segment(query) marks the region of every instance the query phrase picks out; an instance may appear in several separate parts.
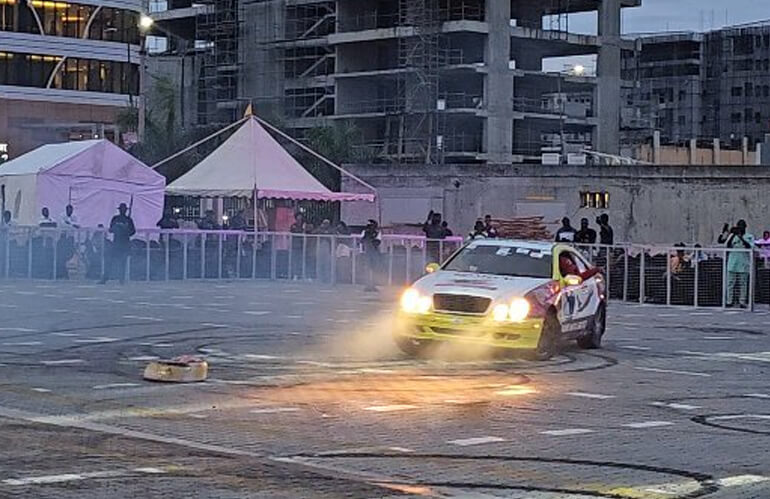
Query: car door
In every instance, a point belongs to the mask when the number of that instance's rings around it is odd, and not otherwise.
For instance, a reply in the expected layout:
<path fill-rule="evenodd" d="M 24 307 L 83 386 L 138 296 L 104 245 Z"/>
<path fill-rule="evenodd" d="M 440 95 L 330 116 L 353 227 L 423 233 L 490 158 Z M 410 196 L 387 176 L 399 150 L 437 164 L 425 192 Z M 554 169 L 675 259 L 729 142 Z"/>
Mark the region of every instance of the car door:
<path fill-rule="evenodd" d="M 582 285 L 576 286 L 567 286 L 564 282 L 564 278 L 566 278 L 568 273 L 561 267 L 561 259 L 566 256 L 575 264 L 575 259 L 572 253 L 568 249 L 564 248 L 555 255 L 557 263 L 559 261 L 559 274 L 558 278 L 563 286 L 558 311 L 558 317 L 559 321 L 562 326 L 562 330 L 566 335 L 573 329 L 572 324 L 578 316 L 578 294 Z"/>
<path fill-rule="evenodd" d="M 598 275 L 589 278 L 582 282 L 574 291 L 576 299 L 575 310 L 573 320 L 583 322 L 593 317 L 596 313 L 600 303 L 600 294 L 598 284 Z M 585 272 L 591 267 L 577 251 L 571 251 L 574 261 L 581 273 Z"/>

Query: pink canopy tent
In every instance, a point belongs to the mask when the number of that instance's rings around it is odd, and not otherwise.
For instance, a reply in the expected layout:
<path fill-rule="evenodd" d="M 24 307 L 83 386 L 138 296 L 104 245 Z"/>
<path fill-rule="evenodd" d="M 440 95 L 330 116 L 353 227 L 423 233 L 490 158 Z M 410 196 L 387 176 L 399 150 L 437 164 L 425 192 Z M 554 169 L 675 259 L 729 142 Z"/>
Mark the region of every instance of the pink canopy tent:
<path fill-rule="evenodd" d="M 67 204 L 72 204 L 81 227 L 95 227 L 100 224 L 107 226 L 121 202 L 132 207 L 132 217 L 137 228 L 154 228 L 163 213 L 165 178 L 108 140 L 89 140 L 45 145 L 0 166 L 0 182 L 4 187 L 6 209 L 11 211 L 15 221 L 20 225 L 36 225 L 43 207 L 48 207 L 52 217 L 57 220 L 63 215 Z"/>
<path fill-rule="evenodd" d="M 167 194 L 203 197 L 251 197 L 256 194 L 261 199 L 278 199 L 332 201 L 374 201 L 374 194 L 333 192 L 323 185 L 300 164 L 266 131 L 254 116 L 249 116 L 231 137 L 187 173 L 166 187 Z"/>

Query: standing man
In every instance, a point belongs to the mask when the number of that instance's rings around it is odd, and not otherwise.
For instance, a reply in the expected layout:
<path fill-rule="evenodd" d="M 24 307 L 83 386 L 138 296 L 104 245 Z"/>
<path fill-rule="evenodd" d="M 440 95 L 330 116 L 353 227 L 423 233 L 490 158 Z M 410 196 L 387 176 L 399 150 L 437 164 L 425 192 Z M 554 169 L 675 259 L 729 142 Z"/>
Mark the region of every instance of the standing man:
<path fill-rule="evenodd" d="M 14 223 L 12 219 L 12 215 L 11 211 L 7 210 L 3 212 L 2 221 L 0 221 L 0 227 L 5 228 L 9 228 L 13 226 L 15 226 L 15 221 Z"/>
<path fill-rule="evenodd" d="M 597 219 L 597 223 L 599 224 L 600 232 L 599 234 L 600 244 L 605 245 L 614 245 L 614 233 L 612 228 L 609 224 L 609 217 L 606 213 L 601 215 Z"/>
<path fill-rule="evenodd" d="M 580 230 L 576 233 L 575 240 L 576 244 L 596 244 L 597 235 L 596 231 L 589 227 L 589 220 L 586 218 L 582 218 Z"/>
<path fill-rule="evenodd" d="M 484 218 L 484 230 L 488 238 L 498 238 L 498 232 L 496 228 L 492 226 L 492 219 L 491 215 L 487 214 Z"/>
<path fill-rule="evenodd" d="M 377 221 L 370 219 L 367 225 L 361 235 L 361 243 L 367 268 L 367 283 L 365 289 L 366 292 L 373 292 L 377 291 L 376 282 L 376 272 L 379 265 L 380 247 L 382 239 L 379 227 Z"/>
<path fill-rule="evenodd" d="M 440 263 L 441 259 L 441 245 L 440 240 L 446 239 L 446 229 L 442 224 L 442 215 L 431 210 L 426 221 L 423 226 L 423 231 L 427 240 L 426 245 L 427 258 L 428 258 L 430 262 Z"/>
<path fill-rule="evenodd" d="M 127 214 L 128 208 L 125 203 L 121 203 L 118 208 L 119 214 L 114 216 L 111 220 L 109 230 L 113 237 L 110 254 L 110 265 L 106 267 L 104 276 L 100 282 L 102 285 L 112 278 L 117 278 L 121 284 L 125 282 L 126 266 L 126 261 L 130 254 L 130 239 L 136 232 L 134 223 L 131 217 Z"/>
<path fill-rule="evenodd" d="M 76 216 L 74 214 L 74 209 L 72 205 L 68 204 L 65 208 L 65 214 L 62 218 L 62 227 L 70 229 L 79 229 L 80 227 L 79 223 Z"/>
<path fill-rule="evenodd" d="M 562 220 L 562 227 L 557 231 L 555 241 L 565 243 L 571 243 L 575 242 L 577 231 L 571 226 L 571 222 L 569 218 L 565 217 Z"/>
<path fill-rule="evenodd" d="M 42 228 L 57 228 L 57 223 L 50 217 L 50 213 L 48 207 L 43 207 L 41 211 L 41 217 L 37 225 Z"/>
<path fill-rule="evenodd" d="M 736 226 L 731 231 L 726 243 L 727 248 L 732 249 L 741 250 L 743 251 L 732 251 L 728 252 L 728 260 L 727 264 L 728 278 L 728 287 L 727 306 L 730 307 L 734 306 L 736 287 L 739 295 L 740 308 L 747 308 L 748 300 L 748 285 L 751 266 L 751 258 L 753 258 L 753 254 L 750 250 L 754 247 L 754 236 L 747 232 L 747 223 L 743 220 L 739 220 Z"/>

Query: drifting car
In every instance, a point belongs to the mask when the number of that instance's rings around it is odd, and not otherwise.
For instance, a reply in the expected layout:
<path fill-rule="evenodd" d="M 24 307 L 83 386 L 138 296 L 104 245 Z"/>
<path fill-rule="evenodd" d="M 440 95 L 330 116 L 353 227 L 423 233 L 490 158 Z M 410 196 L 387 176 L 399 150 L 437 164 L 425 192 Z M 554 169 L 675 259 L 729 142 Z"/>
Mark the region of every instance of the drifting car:
<path fill-rule="evenodd" d="M 565 244 L 491 239 L 470 241 L 442 265 L 430 264 L 427 269 L 428 273 L 401 294 L 398 325 L 394 333 L 396 343 L 406 353 L 413 356 L 424 354 L 429 347 L 438 343 L 474 344 L 495 349 L 520 350 L 539 360 L 550 359 L 565 341 L 574 340 L 583 349 L 600 348 L 606 327 L 607 302 L 605 281 L 599 269 L 589 264 L 579 251 Z"/>

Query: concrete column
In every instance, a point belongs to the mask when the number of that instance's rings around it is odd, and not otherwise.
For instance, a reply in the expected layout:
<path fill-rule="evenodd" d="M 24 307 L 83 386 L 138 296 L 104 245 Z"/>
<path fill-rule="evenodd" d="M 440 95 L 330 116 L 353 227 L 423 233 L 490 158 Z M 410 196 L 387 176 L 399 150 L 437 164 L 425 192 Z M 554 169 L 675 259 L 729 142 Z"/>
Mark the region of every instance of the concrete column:
<path fill-rule="evenodd" d="M 659 130 L 655 130 L 653 137 L 653 163 L 657 165 L 661 163 L 661 134 Z"/>
<path fill-rule="evenodd" d="M 721 163 L 721 144 L 720 139 L 716 138 L 714 139 L 713 140 L 713 164 L 716 165 L 720 165 Z"/>
<path fill-rule="evenodd" d="M 689 163 L 692 165 L 698 164 L 697 151 L 697 139 L 690 139 L 689 144 Z"/>
<path fill-rule="evenodd" d="M 620 76 L 621 58 L 620 41 L 621 17 L 620 0 L 602 0 L 599 8 L 598 19 L 598 33 L 600 37 L 600 44 L 597 67 L 597 96 L 598 126 L 595 132 L 595 146 L 599 152 L 611 154 L 619 154 L 620 100 Z"/>
<path fill-rule="evenodd" d="M 486 18 L 489 28 L 486 45 L 486 61 L 488 69 L 485 85 L 485 99 L 488 115 L 485 126 L 484 135 L 486 142 L 486 149 L 489 164 L 510 164 L 512 156 L 513 128 L 513 87 L 514 83 L 513 72 L 508 68 L 511 55 L 511 34 L 510 30 L 511 8 L 510 2 L 497 0 L 486 0 Z"/>
<path fill-rule="evenodd" d="M 748 156 L 749 152 L 749 146 L 748 148 L 749 141 L 748 137 L 744 136 L 742 140 L 742 163 L 743 165 L 747 165 L 749 164 L 749 160 Z"/>

